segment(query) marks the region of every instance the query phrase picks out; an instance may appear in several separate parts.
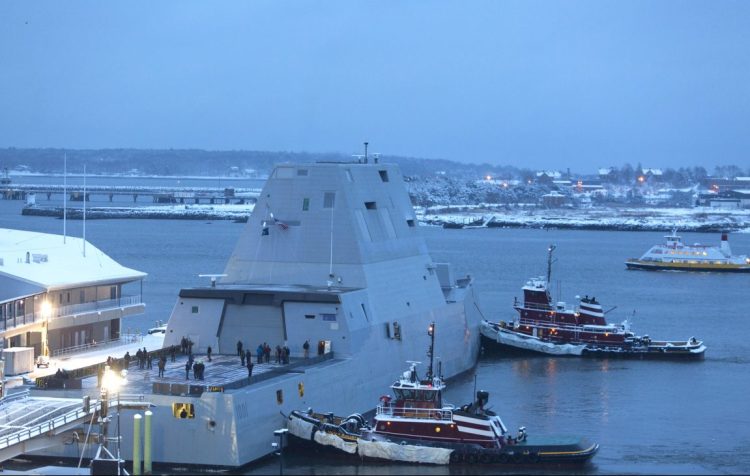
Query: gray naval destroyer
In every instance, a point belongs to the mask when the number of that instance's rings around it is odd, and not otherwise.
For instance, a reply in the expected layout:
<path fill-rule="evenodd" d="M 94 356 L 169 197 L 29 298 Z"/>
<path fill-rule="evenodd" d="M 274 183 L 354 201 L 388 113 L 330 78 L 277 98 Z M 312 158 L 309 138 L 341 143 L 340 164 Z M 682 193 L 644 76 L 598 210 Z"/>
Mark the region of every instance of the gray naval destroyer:
<path fill-rule="evenodd" d="M 435 357 L 441 361 L 444 375 L 449 378 L 474 367 L 478 355 L 480 314 L 471 276 L 454 279 L 448 265 L 432 261 L 421 233 L 399 167 L 366 159 L 350 163 L 320 163 L 277 166 L 269 177 L 223 274 L 206 287 L 181 289 L 166 329 L 164 348 L 181 343 L 183 336 L 193 342 L 193 353 L 203 355 L 209 346 L 218 357 L 235 355 L 238 339 L 254 353 L 258 344 L 285 345 L 290 349 L 291 364 L 221 385 L 178 385 L 153 379 L 153 393 L 144 396 L 153 406 L 154 462 L 239 467 L 273 452 L 274 431 L 285 427 L 285 417 L 295 409 L 312 407 L 345 414 L 373 410 L 363 407 L 403 369 L 405 362 L 425 359 L 426 331 L 432 321 L 442 329 L 435 343 Z M 132 454 L 132 418 L 122 418 L 122 455 L 129 460 Z M 310 356 L 306 360 L 302 344 L 310 342 Z M 205 373 L 215 372 L 209 365 Z"/>

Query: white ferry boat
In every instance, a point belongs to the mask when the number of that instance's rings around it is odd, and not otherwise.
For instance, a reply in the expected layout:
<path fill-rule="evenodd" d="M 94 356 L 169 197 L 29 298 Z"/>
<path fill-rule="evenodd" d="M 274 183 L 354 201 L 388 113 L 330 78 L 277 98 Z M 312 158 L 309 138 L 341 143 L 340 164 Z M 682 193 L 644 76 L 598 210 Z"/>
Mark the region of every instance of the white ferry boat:
<path fill-rule="evenodd" d="M 728 240 L 727 233 L 722 233 L 720 247 L 699 244 L 687 245 L 683 243 L 680 236 L 673 230 L 672 234 L 665 236 L 666 243 L 654 246 L 638 259 L 633 258 L 626 261 L 627 269 L 658 270 L 705 271 L 732 272 L 750 272 L 750 258 L 745 255 L 732 255 Z"/>
<path fill-rule="evenodd" d="M 443 331 L 434 344 L 446 378 L 473 368 L 478 357 L 480 312 L 470 276 L 454 279 L 448 264 L 436 263 L 429 256 L 398 167 L 364 159 L 357 162 L 280 165 L 271 174 L 222 275 L 213 275 L 209 286 L 181 290 L 165 331 L 163 356 L 190 340 L 192 353 L 205 365 L 205 378 L 196 380 L 183 355 L 167 360 L 165 372 L 143 369 L 130 362 L 127 388 L 119 390 L 151 404 L 154 446 L 150 455 L 154 463 L 236 468 L 270 454 L 278 439 L 274 432 L 285 427 L 284 415 L 297 408 L 322 407 L 334 412 L 369 411 L 370 397 L 390 384 L 392 375 L 400 372 L 403 362 L 415 358 L 414 349 L 424 349 L 428 341 L 425 331 L 433 320 Z M 134 410 L 120 407 L 120 454 L 127 460 L 133 459 Z M 258 360 L 255 349 L 261 344 L 289 348 L 287 359 Z M 240 363 L 238 340 L 251 352 L 254 366 L 251 377 Z M 68 445 L 51 454 L 79 459 L 77 445 Z M 302 344 L 309 342 L 309 357 Z M 213 358 L 206 358 L 210 346 Z"/>

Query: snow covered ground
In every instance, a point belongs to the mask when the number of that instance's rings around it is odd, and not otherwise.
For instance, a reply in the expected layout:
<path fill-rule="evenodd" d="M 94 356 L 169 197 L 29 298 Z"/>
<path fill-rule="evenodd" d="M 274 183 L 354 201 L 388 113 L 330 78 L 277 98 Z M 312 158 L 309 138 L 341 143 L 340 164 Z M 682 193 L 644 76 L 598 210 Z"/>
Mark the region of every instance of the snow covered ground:
<path fill-rule="evenodd" d="M 750 210 L 729 210 L 704 207 L 689 208 L 597 208 L 575 209 L 538 209 L 522 208 L 498 211 L 457 206 L 447 207 L 451 212 L 440 212 L 434 208 L 417 210 L 417 218 L 425 224 L 438 225 L 476 225 L 486 221 L 488 227 L 573 228 L 588 229 L 639 230 L 649 231 L 677 229 L 683 231 L 735 231 L 750 232 Z M 460 212 L 452 211 L 461 208 Z"/>

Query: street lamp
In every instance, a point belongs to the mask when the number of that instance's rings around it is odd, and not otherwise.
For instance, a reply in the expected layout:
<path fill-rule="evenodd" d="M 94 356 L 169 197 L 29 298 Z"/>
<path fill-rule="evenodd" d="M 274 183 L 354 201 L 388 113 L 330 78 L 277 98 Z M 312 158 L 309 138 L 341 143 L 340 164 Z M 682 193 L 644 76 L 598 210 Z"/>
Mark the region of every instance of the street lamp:
<path fill-rule="evenodd" d="M 276 453 L 279 457 L 279 475 L 282 476 L 283 474 L 283 442 L 284 436 L 288 431 L 287 427 L 274 431 L 274 435 L 278 437 L 280 442 L 276 443 L 276 442 L 272 443 L 273 448 L 277 448 L 280 450 Z"/>
<path fill-rule="evenodd" d="M 46 299 L 41 303 L 41 307 L 40 309 L 42 317 L 44 321 L 44 331 L 42 335 L 43 339 L 42 346 L 42 355 L 49 357 L 48 330 L 49 326 L 49 320 L 52 314 L 52 306 L 50 302 Z"/>
<path fill-rule="evenodd" d="M 104 436 L 104 447 L 107 448 L 108 432 L 107 430 L 109 418 L 108 411 L 109 401 L 115 392 L 117 396 L 117 460 L 118 468 L 121 463 L 120 448 L 120 442 L 121 438 L 120 429 L 120 387 L 126 383 L 127 370 L 123 369 L 120 373 L 115 372 L 110 366 L 106 366 L 101 381 L 101 418 L 102 430 L 101 432 Z"/>

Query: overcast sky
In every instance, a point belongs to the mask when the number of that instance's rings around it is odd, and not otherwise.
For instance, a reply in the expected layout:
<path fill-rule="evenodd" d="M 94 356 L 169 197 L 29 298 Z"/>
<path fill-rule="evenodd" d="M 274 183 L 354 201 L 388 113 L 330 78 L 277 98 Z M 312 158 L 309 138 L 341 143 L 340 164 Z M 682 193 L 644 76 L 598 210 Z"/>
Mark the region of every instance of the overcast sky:
<path fill-rule="evenodd" d="M 750 1 L 657 0 L 481 1 L 168 1 L 1 1 L 0 6 L 0 147 L 129 148 L 178 148 L 270 150 L 358 153 L 365 139 L 382 154 L 586 171 L 593 167 L 642 162 L 644 168 L 731 164 L 747 167 L 750 148 Z"/>

